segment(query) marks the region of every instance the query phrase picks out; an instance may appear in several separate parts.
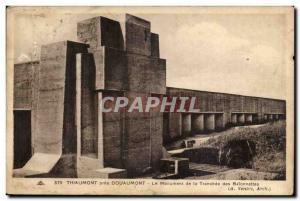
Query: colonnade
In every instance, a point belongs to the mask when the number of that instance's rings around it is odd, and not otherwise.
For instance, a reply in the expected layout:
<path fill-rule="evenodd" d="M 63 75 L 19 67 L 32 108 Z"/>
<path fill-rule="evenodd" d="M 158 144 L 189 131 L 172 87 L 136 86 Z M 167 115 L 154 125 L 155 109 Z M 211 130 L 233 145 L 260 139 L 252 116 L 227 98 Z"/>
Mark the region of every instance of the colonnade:
<path fill-rule="evenodd" d="M 283 114 L 276 113 L 268 114 L 264 114 L 262 118 L 261 117 L 259 121 L 258 114 L 256 113 L 246 113 L 238 112 L 235 112 L 231 113 L 231 124 L 234 125 L 246 125 L 265 122 L 280 120 L 285 118 L 285 115 Z"/>
<path fill-rule="evenodd" d="M 280 113 L 270 113 L 268 114 L 264 114 L 263 119 L 265 122 L 271 121 L 275 121 L 285 119 L 285 115 Z"/>
<path fill-rule="evenodd" d="M 223 112 L 205 112 L 201 113 L 181 113 L 181 126 L 182 134 L 186 135 L 203 133 L 221 130 L 225 128 L 225 121 Z M 228 122 L 232 126 L 247 125 L 256 124 L 262 122 L 273 121 L 277 120 L 284 119 L 285 115 L 276 113 L 272 114 L 265 114 L 260 118 L 258 117 L 258 113 L 250 113 L 236 112 L 232 112 L 230 118 L 231 118 Z"/>
<path fill-rule="evenodd" d="M 231 113 L 231 121 L 230 121 L 232 125 L 244 125 L 248 124 L 257 123 L 258 121 L 258 114 L 256 113 L 245 113 L 238 112 L 234 113 Z"/>
<path fill-rule="evenodd" d="M 185 134 L 196 133 L 200 133 L 205 131 L 208 132 L 222 129 L 225 127 L 224 122 L 224 114 L 222 113 L 183 113 L 182 116 L 182 132 Z"/>

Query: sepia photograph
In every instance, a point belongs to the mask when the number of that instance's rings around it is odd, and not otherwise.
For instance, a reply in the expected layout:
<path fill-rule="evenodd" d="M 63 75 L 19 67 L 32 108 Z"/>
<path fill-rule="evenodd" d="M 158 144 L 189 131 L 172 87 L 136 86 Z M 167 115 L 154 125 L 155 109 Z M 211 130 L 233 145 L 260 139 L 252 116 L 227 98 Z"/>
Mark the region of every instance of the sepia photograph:
<path fill-rule="evenodd" d="M 294 190 L 294 7 L 98 7 L 13 7 L 7 7 L 7 100 L 7 153 L 7 193 L 14 195 L 22 194 L 57 195 L 292 195 Z"/>

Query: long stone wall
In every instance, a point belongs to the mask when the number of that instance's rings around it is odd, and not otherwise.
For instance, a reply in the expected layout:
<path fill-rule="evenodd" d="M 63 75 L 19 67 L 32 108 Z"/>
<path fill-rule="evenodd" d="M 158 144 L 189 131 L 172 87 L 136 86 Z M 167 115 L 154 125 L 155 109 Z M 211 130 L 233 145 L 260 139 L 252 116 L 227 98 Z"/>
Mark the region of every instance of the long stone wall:
<path fill-rule="evenodd" d="M 262 123 L 274 120 L 284 119 L 285 117 L 286 104 L 284 100 L 280 100 L 256 97 L 236 95 L 232 94 L 219 93 L 193 90 L 167 87 L 167 96 L 178 97 L 180 96 L 185 97 L 196 97 L 195 107 L 201 111 L 198 113 L 169 113 L 167 118 L 164 119 L 165 122 L 168 121 L 168 127 L 164 132 L 164 141 L 167 142 L 180 137 L 188 136 L 192 134 L 208 133 L 212 131 L 221 130 L 231 126 L 252 124 L 257 123 Z M 181 129 L 177 128 L 181 126 Z M 192 118 L 190 119 L 190 114 Z"/>

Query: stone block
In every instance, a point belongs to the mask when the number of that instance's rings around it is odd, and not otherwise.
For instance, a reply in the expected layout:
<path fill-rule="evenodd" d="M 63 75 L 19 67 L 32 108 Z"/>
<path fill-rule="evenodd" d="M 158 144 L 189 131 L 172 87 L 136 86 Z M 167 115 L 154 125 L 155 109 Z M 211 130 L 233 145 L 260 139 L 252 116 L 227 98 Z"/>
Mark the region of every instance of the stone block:
<path fill-rule="evenodd" d="M 51 172 L 51 171 L 59 160 L 61 156 L 60 154 L 53 154 L 39 153 L 35 153 L 28 162 L 27 162 L 25 166 L 19 169 L 15 169 L 13 174 L 14 174 L 15 177 L 30 177 L 42 174 L 46 174 Z"/>
<path fill-rule="evenodd" d="M 105 89 L 105 47 L 100 47 L 102 48 L 99 48 L 93 52 L 95 67 L 95 90 L 101 90 Z"/>
<path fill-rule="evenodd" d="M 151 56 L 154 57 L 158 58 L 160 57 L 159 42 L 159 35 L 154 33 L 151 33 Z"/>
<path fill-rule="evenodd" d="M 34 90 L 35 84 L 34 82 L 36 77 L 35 74 L 36 70 L 38 73 L 39 62 L 29 62 L 27 63 L 15 64 L 14 67 L 14 91 L 13 93 L 14 97 L 13 101 L 14 101 L 13 105 L 14 109 L 32 109 L 33 107 L 34 95 Z"/>
<path fill-rule="evenodd" d="M 149 146 L 150 136 L 150 119 L 149 117 L 143 118 L 131 118 L 127 116 L 126 121 L 126 130 L 128 141 L 127 140 L 128 146 L 129 148 L 140 147 L 141 147 L 144 145 Z"/>
<path fill-rule="evenodd" d="M 92 52 L 103 49 L 102 48 L 101 46 L 104 46 L 117 49 L 124 50 L 124 41 L 122 32 L 121 27 L 119 22 L 104 17 L 98 16 L 100 17 L 97 17 L 85 20 L 82 21 L 77 24 L 77 32 L 78 40 L 81 42 L 86 43 L 90 45 L 90 51 Z"/>
<path fill-rule="evenodd" d="M 139 92 L 149 93 L 152 81 L 151 78 L 152 77 L 149 73 L 151 66 L 151 59 L 148 57 L 142 55 L 132 54 L 127 54 L 127 58 L 128 78 L 128 91 Z"/>
<path fill-rule="evenodd" d="M 104 62 L 105 66 L 104 78 L 105 80 L 105 89 L 110 90 L 126 90 L 128 89 L 127 76 L 127 66 L 125 52 L 123 51 L 111 48 L 105 48 L 105 54 L 104 52 L 105 58 Z"/>
<path fill-rule="evenodd" d="M 138 54 L 147 56 L 151 56 L 151 39 L 150 26 L 150 22 L 140 18 L 127 14 L 126 15 L 126 43 L 126 51 L 130 53 Z"/>
<path fill-rule="evenodd" d="M 76 172 L 77 166 L 77 158 L 76 154 L 70 153 L 72 154 L 64 154 L 60 157 L 58 161 L 50 172 L 46 177 L 61 178 L 76 178 L 77 176 L 77 170 Z"/>
<path fill-rule="evenodd" d="M 161 168 L 160 166 L 161 172 L 163 172 L 172 173 L 179 176 L 184 176 L 188 175 L 189 171 L 189 159 L 187 158 L 182 158 L 172 157 L 170 158 L 165 158 L 161 159 Z"/>
<path fill-rule="evenodd" d="M 63 152 L 76 152 L 75 112 L 75 99 L 76 89 L 75 85 L 76 81 L 76 53 L 83 53 L 87 52 L 87 45 L 68 41 L 65 41 L 42 46 L 41 52 L 40 75 L 39 74 L 40 84 L 38 90 L 38 95 L 36 115 L 36 126 L 35 131 L 39 133 L 36 136 L 35 143 L 36 143 L 34 148 L 36 152 L 49 153 L 61 153 L 63 146 L 64 148 Z"/>
<path fill-rule="evenodd" d="M 125 121 L 124 123 L 125 116 L 124 109 L 123 109 L 116 112 L 112 111 L 110 112 L 106 112 L 102 113 L 103 119 L 103 123 L 102 127 L 103 131 L 103 154 L 105 167 L 109 166 L 121 168 L 122 166 L 123 148 L 123 141 L 125 129 Z M 107 96 L 115 98 L 123 96 L 123 92 L 111 91 L 104 91 L 103 93 L 103 97 L 107 97 Z M 115 101 L 113 102 L 109 102 L 109 105 L 104 107 L 108 109 L 110 108 L 113 109 L 115 108 Z"/>
<path fill-rule="evenodd" d="M 116 121 L 104 122 L 103 127 L 104 138 L 103 139 L 103 145 L 104 165 L 106 167 L 122 167 L 122 153 L 123 149 L 122 145 L 123 135 L 123 123 L 121 119 L 120 121 Z"/>
<path fill-rule="evenodd" d="M 125 121 L 126 133 L 125 139 L 124 141 L 125 153 L 124 159 L 126 168 L 128 171 L 128 175 L 137 175 L 141 174 L 151 167 L 155 169 L 158 167 L 159 160 L 162 154 L 161 146 L 162 148 L 163 120 L 163 115 L 153 110 L 149 112 L 127 112 Z M 126 95 L 129 99 L 129 105 L 133 102 L 136 97 L 142 97 L 142 100 L 146 101 L 147 97 L 150 96 L 149 94 L 133 92 L 126 92 Z"/>
<path fill-rule="evenodd" d="M 102 89 L 109 90 L 125 90 L 128 88 L 127 77 L 127 65 L 125 53 L 126 52 L 119 50 L 111 48 L 103 47 L 93 52 L 94 58 L 94 63 L 96 70 L 95 74 L 96 78 L 95 87 L 96 90 L 104 90 Z"/>
<path fill-rule="evenodd" d="M 150 92 L 156 94 L 165 94 L 166 92 L 166 60 L 162 59 L 151 59 L 151 63 L 152 63 L 151 67 L 146 69 L 147 73 L 149 76 L 150 77 L 149 82 L 151 84 L 150 87 Z"/>
<path fill-rule="evenodd" d="M 147 171 L 151 166 L 150 150 L 149 146 L 141 146 L 143 147 L 139 147 L 128 149 L 128 154 L 126 158 L 126 161 L 125 166 L 129 177 L 132 177 L 141 175 Z"/>
<path fill-rule="evenodd" d="M 93 170 L 97 169 L 104 168 L 104 164 L 99 161 L 99 159 L 86 156 L 77 156 L 77 169 L 76 167 L 77 172 L 77 176 L 80 178 L 88 178 L 88 176 Z"/>
<path fill-rule="evenodd" d="M 122 169 L 115 168 L 109 167 L 103 167 L 99 162 L 99 160 L 86 157 L 82 156 L 84 157 L 79 157 L 77 160 L 77 176 L 80 178 L 126 178 L 126 170 Z"/>
<path fill-rule="evenodd" d="M 142 107 L 142 111 L 139 111 L 139 109 L 133 109 L 132 112 L 126 113 L 126 117 L 127 119 L 130 118 L 150 118 L 150 116 L 149 112 L 145 112 L 147 99 L 151 96 L 149 93 L 127 91 L 123 94 L 128 98 L 128 107 L 126 107 L 126 111 L 129 111 L 131 106 L 133 105 L 140 104 L 141 101 Z"/>

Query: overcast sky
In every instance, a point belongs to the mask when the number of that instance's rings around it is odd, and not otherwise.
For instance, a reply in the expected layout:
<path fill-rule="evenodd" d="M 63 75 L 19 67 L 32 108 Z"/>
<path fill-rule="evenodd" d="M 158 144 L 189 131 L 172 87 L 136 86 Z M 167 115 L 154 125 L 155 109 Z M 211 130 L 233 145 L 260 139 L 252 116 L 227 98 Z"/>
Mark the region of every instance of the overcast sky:
<path fill-rule="evenodd" d="M 131 13 L 151 22 L 151 31 L 160 34 L 160 48 L 161 58 L 167 59 L 167 86 L 219 92 L 265 97 L 286 99 L 286 67 L 284 63 L 285 46 L 284 41 L 286 35 L 284 15 L 278 14 L 206 14 L 196 13 L 176 14 L 172 13 L 158 14 L 149 14 Z M 49 12 L 37 15 L 18 15 L 15 19 L 14 45 L 15 51 L 15 62 L 26 61 L 32 57 L 35 59 L 39 57 L 40 45 L 65 40 L 73 40 L 77 42 L 76 23 L 81 20 L 100 15 L 104 15 L 116 20 L 122 20 L 124 15 L 99 13 L 85 14 L 59 13 Z"/>

